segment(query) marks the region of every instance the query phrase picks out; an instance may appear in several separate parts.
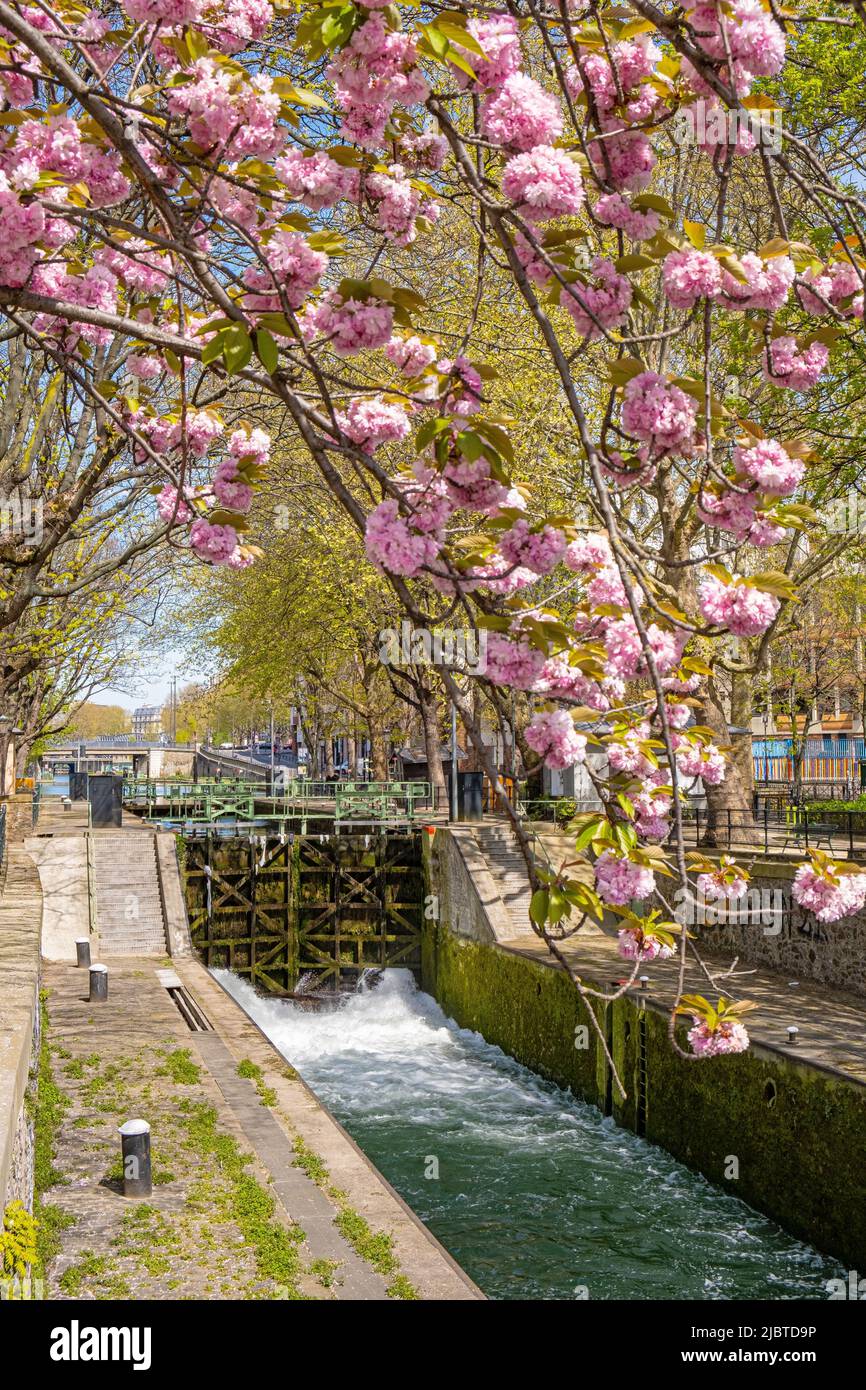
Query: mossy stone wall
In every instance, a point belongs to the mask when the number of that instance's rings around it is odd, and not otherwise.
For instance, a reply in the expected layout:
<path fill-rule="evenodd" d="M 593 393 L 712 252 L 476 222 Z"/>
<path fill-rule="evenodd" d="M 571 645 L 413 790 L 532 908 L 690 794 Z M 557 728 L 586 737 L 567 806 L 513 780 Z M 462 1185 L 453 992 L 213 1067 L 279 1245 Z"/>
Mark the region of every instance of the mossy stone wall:
<path fill-rule="evenodd" d="M 583 1006 L 563 971 L 499 946 L 460 938 L 442 922 L 425 924 L 422 957 L 422 985 L 461 1026 L 474 1029 L 523 1064 L 613 1115 L 616 1121 L 664 1147 L 670 1154 L 851 1268 L 866 1272 L 866 1088 L 800 1061 L 784 1058 L 758 1045 L 745 1054 L 699 1063 L 680 1059 L 669 1045 L 666 1016 L 649 1004 L 626 997 L 609 1006 L 596 1005 L 609 1047 L 629 1093 L 624 1103 L 615 1094 L 604 1055 L 590 1027 L 587 1047 L 575 1029 L 588 1021 Z"/>

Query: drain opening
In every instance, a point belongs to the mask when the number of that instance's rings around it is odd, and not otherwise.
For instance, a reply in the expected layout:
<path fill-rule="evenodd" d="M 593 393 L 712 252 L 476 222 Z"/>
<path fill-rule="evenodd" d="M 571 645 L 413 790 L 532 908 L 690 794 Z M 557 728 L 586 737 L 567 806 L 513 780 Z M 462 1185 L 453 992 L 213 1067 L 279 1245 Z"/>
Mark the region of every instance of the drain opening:
<path fill-rule="evenodd" d="M 161 970 L 156 973 L 190 1030 L 194 1032 L 214 1031 L 210 1022 L 200 1005 L 184 986 L 174 971 Z"/>

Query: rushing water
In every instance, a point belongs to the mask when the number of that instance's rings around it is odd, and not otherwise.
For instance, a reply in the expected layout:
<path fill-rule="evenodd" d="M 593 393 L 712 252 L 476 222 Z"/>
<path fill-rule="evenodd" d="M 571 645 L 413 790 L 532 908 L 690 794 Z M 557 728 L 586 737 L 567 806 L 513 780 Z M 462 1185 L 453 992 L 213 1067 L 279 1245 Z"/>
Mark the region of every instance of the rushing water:
<path fill-rule="evenodd" d="M 429 996 L 418 991 L 409 971 L 386 971 L 379 987 L 352 997 L 339 1010 L 315 1012 L 257 996 L 246 982 L 220 969 L 214 973 L 345 1126 L 360 1146 L 488 1296 L 505 1299 L 761 1299 L 826 1298 L 825 1281 L 842 1273 L 833 1262 L 786 1234 L 778 1226 L 676 1162 L 660 1149 L 615 1126 L 595 1108 L 546 1083 L 475 1033 L 458 1028 Z"/>

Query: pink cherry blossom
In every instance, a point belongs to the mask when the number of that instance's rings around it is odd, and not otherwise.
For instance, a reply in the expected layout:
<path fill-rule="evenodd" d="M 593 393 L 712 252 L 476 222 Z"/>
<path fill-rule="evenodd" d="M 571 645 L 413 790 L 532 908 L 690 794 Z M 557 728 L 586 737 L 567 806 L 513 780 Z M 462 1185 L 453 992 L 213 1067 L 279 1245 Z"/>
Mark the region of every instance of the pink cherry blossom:
<path fill-rule="evenodd" d="M 450 495 L 456 506 L 477 511 L 490 512 L 505 505 L 508 495 L 508 489 L 491 475 L 491 467 L 488 461 L 482 457 L 471 462 L 467 460 L 449 461 L 442 473 Z M 510 568 L 509 562 L 502 559 L 503 569 Z"/>
<path fill-rule="evenodd" d="M 414 187 L 401 165 L 391 165 L 387 175 L 376 173 L 369 175 L 365 184 L 365 190 L 370 199 L 376 203 L 376 226 L 398 246 L 408 246 L 415 241 L 417 234 L 417 218 L 424 215 L 431 223 L 438 219 L 438 206 L 423 197 L 421 191 Z"/>
<path fill-rule="evenodd" d="M 148 294 L 161 289 L 166 285 L 172 269 L 168 256 L 152 247 L 142 238 L 133 238 L 124 242 L 122 251 L 106 246 L 98 256 L 99 262 L 107 266 L 128 288 Z"/>
<path fill-rule="evenodd" d="M 747 880 L 741 875 L 726 875 L 725 871 L 733 867 L 734 861 L 728 856 L 723 856 L 717 871 L 699 874 L 697 878 L 697 889 L 706 901 L 737 900 L 747 892 Z"/>
<path fill-rule="evenodd" d="M 773 339 L 769 349 L 765 349 L 762 357 L 764 378 L 773 384 L 797 391 L 809 390 L 815 385 L 827 365 L 829 358 L 829 348 L 821 341 L 814 341 L 805 349 L 799 349 L 793 336 L 781 336 Z"/>
<path fill-rule="evenodd" d="M 734 450 L 733 459 L 738 471 L 755 481 L 765 493 L 781 496 L 787 496 L 794 492 L 801 482 L 805 472 L 805 466 L 802 461 L 790 457 L 778 441 L 766 438 L 748 449 L 738 448 Z"/>
<path fill-rule="evenodd" d="M 175 115 L 185 117 L 192 138 L 207 150 L 217 148 L 233 157 L 254 156 L 270 158 L 279 152 L 285 140 L 284 130 L 276 124 L 280 109 L 280 97 L 273 89 L 272 78 L 256 73 L 238 88 L 233 83 L 233 74 L 209 57 L 199 59 L 189 71 L 193 81 L 172 88 L 168 100 L 169 110 Z"/>
<path fill-rule="evenodd" d="M 850 316 L 863 318 L 863 271 L 847 261 L 832 263 L 827 270 L 830 283 L 829 299 L 835 307 Z"/>
<path fill-rule="evenodd" d="M 776 544 L 785 536 L 785 528 L 759 510 L 760 494 L 732 490 L 719 495 L 709 491 L 701 492 L 697 511 L 698 516 L 709 525 L 730 532 L 738 541 L 746 541 L 755 546 L 767 546 Z M 762 505 L 773 501 L 773 497 L 769 496 Z"/>
<path fill-rule="evenodd" d="M 603 901 L 618 906 L 625 906 L 634 900 L 644 900 L 652 894 L 655 888 L 655 878 L 653 870 L 631 862 L 628 858 L 618 856 L 612 851 L 606 850 L 597 859 L 594 866 L 596 890 Z"/>
<path fill-rule="evenodd" d="M 512 639 L 492 631 L 488 637 L 486 675 L 489 680 L 502 686 L 525 690 L 530 689 L 542 670 L 545 660 L 544 654 L 523 638 Z"/>
<path fill-rule="evenodd" d="M 168 483 L 157 496 L 157 508 L 161 519 L 168 524 L 174 521 L 178 523 L 185 523 L 191 520 L 194 514 L 193 510 L 183 499 L 179 499 L 178 489 Z"/>
<path fill-rule="evenodd" d="M 776 312 L 786 303 L 796 274 L 794 263 L 787 255 L 776 256 L 764 261 L 755 253 L 748 252 L 737 258 L 746 278 L 745 282 L 738 279 L 727 270 L 722 270 L 721 298 L 726 308 L 742 310 L 752 309 Z"/>
<path fill-rule="evenodd" d="M 592 533 L 578 538 L 568 546 L 564 558 L 564 562 L 568 568 L 577 573 L 589 573 L 597 568 L 613 564 L 613 556 L 607 536 L 602 533 Z"/>
<path fill-rule="evenodd" d="M 474 87 L 481 90 L 488 89 L 498 90 L 519 67 L 521 59 L 517 21 L 509 14 L 499 13 L 483 18 L 471 18 L 467 26 L 468 31 L 477 41 L 485 55 L 483 60 L 473 53 L 472 65 L 475 76 Z M 466 75 L 459 69 L 455 69 L 456 80 L 462 85 L 467 81 Z"/>
<path fill-rule="evenodd" d="M 530 151 L 516 155 L 507 162 L 502 177 L 502 188 L 504 195 L 517 205 L 519 210 L 529 221 L 538 222 L 552 218 L 579 212 L 584 200 L 583 184 L 579 167 L 564 151 L 545 145 L 538 145 Z"/>
<path fill-rule="evenodd" d="M 674 948 L 660 939 L 637 928 L 622 928 L 618 934 L 618 954 L 625 959 L 646 962 L 656 959 L 667 959 L 674 955 Z"/>
<path fill-rule="evenodd" d="M 597 201 L 593 210 L 598 221 L 623 231 L 632 241 L 640 241 L 648 239 L 655 235 L 660 225 L 661 219 L 659 213 L 652 209 L 640 210 L 633 208 L 620 193 L 602 195 Z"/>
<path fill-rule="evenodd" d="M 625 190 L 633 193 L 642 191 L 650 182 L 656 163 L 656 157 L 649 139 L 641 130 L 630 130 L 617 120 L 603 119 L 604 138 L 593 140 L 589 147 L 589 154 L 598 177 L 609 182 L 618 190 Z"/>
<path fill-rule="evenodd" d="M 238 547 L 238 535 L 233 526 L 214 524 L 201 517 L 193 521 L 190 531 L 190 545 L 199 558 L 215 565 L 228 564 Z"/>
<path fill-rule="evenodd" d="M 559 103 L 534 80 L 522 73 L 516 72 L 509 76 L 501 88 L 486 99 L 481 110 L 482 130 L 488 138 L 504 148 L 520 151 L 527 151 L 538 145 L 550 145 L 562 134 L 562 119 Z"/>
<path fill-rule="evenodd" d="M 394 314 L 391 305 L 372 298 L 364 301 L 350 299 L 343 301 L 335 290 L 327 294 L 307 316 L 309 328 L 329 339 L 336 354 L 343 357 L 383 347 L 392 337 Z"/>
<path fill-rule="evenodd" d="M 794 900 L 806 910 L 812 912 L 820 922 L 831 923 L 861 911 L 866 904 L 866 875 L 837 871 L 833 876 L 838 878 L 838 883 L 834 883 L 829 873 L 820 871 L 808 863 L 800 866 L 795 873 L 792 889 Z"/>
<path fill-rule="evenodd" d="M 560 302 L 573 318 L 577 331 L 590 340 L 599 338 L 603 331 L 619 327 L 625 322 L 632 299 L 632 287 L 628 279 L 617 271 L 612 261 L 597 256 L 592 263 L 590 274 L 585 283 L 581 279 L 561 291 Z"/>
<path fill-rule="evenodd" d="M 365 537 L 365 547 L 368 558 L 380 569 L 408 577 L 414 576 L 423 566 L 431 563 L 439 553 L 440 545 L 434 537 L 412 531 L 404 517 L 400 513 L 396 499 L 387 499 L 372 510 L 367 519 Z"/>
<path fill-rule="evenodd" d="M 510 565 L 524 566 L 538 574 L 548 574 L 562 558 L 568 543 L 562 532 L 548 525 L 543 526 L 540 530 L 533 530 L 526 518 L 519 518 L 510 529 L 502 534 L 499 545 L 502 555 Z"/>
<path fill-rule="evenodd" d="M 732 1021 L 722 1020 L 715 1030 L 711 1030 L 709 1024 L 703 1019 L 695 1018 L 694 1026 L 690 1029 L 687 1036 L 695 1055 L 709 1057 L 746 1051 L 749 1046 L 749 1037 L 746 1029 L 742 1024 Z"/>
<path fill-rule="evenodd" d="M 399 403 L 387 401 L 380 397 L 362 397 L 351 400 L 345 412 L 337 412 L 337 422 L 345 434 L 367 452 L 371 453 L 384 442 L 401 440 L 407 436 L 410 430 L 410 422 L 405 410 Z"/>
<path fill-rule="evenodd" d="M 570 714 L 564 709 L 534 714 L 525 734 L 526 740 L 530 747 L 542 756 L 547 766 L 553 769 L 563 769 L 584 761 L 587 742 L 586 736 L 576 731 Z"/>
<path fill-rule="evenodd" d="M 277 176 L 285 186 L 286 194 L 291 200 L 301 202 L 313 210 L 331 207 L 341 200 L 356 197 L 359 189 L 358 170 L 340 164 L 328 155 L 326 151 L 317 151 L 311 154 L 300 147 L 293 147 L 275 161 L 274 169 Z"/>
<path fill-rule="evenodd" d="M 271 439 L 267 432 L 257 427 L 252 429 L 245 427 L 232 432 L 228 446 L 229 454 L 241 464 L 248 461 L 258 467 L 264 467 L 268 460 L 271 446 Z"/>
<path fill-rule="evenodd" d="M 305 237 L 298 233 L 280 230 L 274 233 L 263 248 L 268 268 L 257 265 L 248 267 L 243 274 L 244 285 L 258 293 L 245 296 L 244 303 L 249 310 L 264 312 L 282 312 L 278 291 L 284 294 L 290 308 L 299 309 L 324 273 L 328 265 L 327 255 L 310 247 Z"/>
<path fill-rule="evenodd" d="M 431 344 L 422 342 L 419 337 L 413 335 L 406 338 L 394 337 L 385 345 L 385 353 L 389 360 L 407 377 L 414 377 L 419 375 L 434 362 L 437 356 L 437 349 Z"/>
<path fill-rule="evenodd" d="M 623 426 L 629 434 L 667 449 L 672 449 L 693 443 L 697 410 L 696 401 L 658 374 L 647 371 L 632 377 L 625 387 L 622 415 Z"/>
<path fill-rule="evenodd" d="M 194 24 L 200 18 L 204 5 L 204 0 L 122 0 L 123 7 L 132 19 L 137 23 L 176 25 Z"/>
<path fill-rule="evenodd" d="M 690 309 L 702 298 L 714 298 L 721 289 L 721 267 L 716 257 L 710 253 L 692 249 L 672 251 L 665 258 L 662 269 L 664 292 L 673 308 Z"/>
<path fill-rule="evenodd" d="M 337 99 L 343 109 L 342 131 L 345 137 L 366 148 L 372 149 L 381 144 L 386 126 L 397 103 L 407 106 L 424 101 L 429 91 L 423 75 L 416 65 L 417 55 L 414 36 L 389 28 L 380 13 L 373 13 L 352 35 L 349 42 L 337 54 L 326 70 L 326 78 L 333 83 Z"/>
<path fill-rule="evenodd" d="M 253 489 L 238 472 L 237 461 L 230 456 L 220 464 L 211 485 L 213 493 L 221 507 L 243 514 L 249 510 L 253 496 Z"/>
<path fill-rule="evenodd" d="M 680 742 L 675 739 L 676 757 L 677 765 L 681 776 L 689 779 L 700 778 L 705 784 L 713 786 L 719 785 L 725 780 L 726 764 L 724 756 L 718 748 L 712 743 L 705 744 L 693 743 L 687 740 Z"/>
<path fill-rule="evenodd" d="M 773 595 L 747 585 L 735 583 L 726 584 L 714 575 L 705 574 L 699 584 L 699 600 L 701 611 L 707 621 L 725 627 L 735 635 L 747 637 L 761 635 L 770 625 L 780 610 L 780 600 Z"/>

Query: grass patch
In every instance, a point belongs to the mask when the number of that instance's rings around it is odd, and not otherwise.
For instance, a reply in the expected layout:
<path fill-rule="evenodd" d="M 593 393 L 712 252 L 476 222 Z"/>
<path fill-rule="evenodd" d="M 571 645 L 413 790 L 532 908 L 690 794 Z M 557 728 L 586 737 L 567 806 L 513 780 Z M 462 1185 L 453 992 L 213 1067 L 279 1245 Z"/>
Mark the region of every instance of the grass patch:
<path fill-rule="evenodd" d="M 394 1273 L 398 1268 L 398 1263 L 393 1251 L 393 1236 L 384 1232 L 374 1233 L 364 1218 L 356 1211 L 348 1206 L 344 1206 L 335 1219 L 335 1224 L 342 1235 L 361 1257 L 367 1261 L 376 1271 L 383 1275 Z"/>
<path fill-rule="evenodd" d="M 391 1298 L 409 1301 L 415 1301 L 420 1300 L 420 1295 L 405 1275 L 399 1273 L 386 1290 L 387 1296 Z"/>
<path fill-rule="evenodd" d="M 310 1264 L 309 1270 L 325 1288 L 331 1288 L 336 1281 L 336 1272 L 341 1266 L 341 1261 L 322 1258 L 314 1261 Z"/>
<path fill-rule="evenodd" d="M 297 1280 L 302 1268 L 298 1247 L 305 1237 L 297 1223 L 288 1228 L 274 1218 L 276 1203 L 274 1198 L 246 1169 L 252 1157 L 243 1154 L 232 1137 L 217 1130 L 217 1112 L 208 1104 L 197 1104 L 186 1108 L 189 1147 L 203 1159 L 212 1159 L 230 1186 L 226 1214 L 234 1220 L 252 1251 L 259 1276 L 284 1288 L 290 1298 L 298 1298 Z"/>
<path fill-rule="evenodd" d="M 321 1157 L 308 1147 L 301 1136 L 296 1136 L 293 1147 L 295 1152 L 294 1166 L 300 1167 L 337 1205 L 339 1210 L 334 1223 L 342 1235 L 361 1257 L 383 1276 L 396 1274 L 387 1290 L 388 1296 L 397 1299 L 416 1299 L 420 1297 L 406 1276 L 399 1272 L 399 1263 L 393 1251 L 393 1237 L 386 1232 L 374 1233 L 364 1218 L 350 1206 L 346 1193 L 331 1184 L 329 1170 Z"/>
<path fill-rule="evenodd" d="M 48 1040 L 49 1020 L 46 990 L 40 994 L 41 1025 L 34 1124 L 34 1216 L 37 1222 L 36 1237 L 37 1258 L 34 1267 L 35 1276 L 44 1278 L 49 1264 L 60 1250 L 60 1233 L 74 1223 L 75 1217 L 56 1205 L 44 1202 L 44 1194 L 51 1188 L 68 1180 L 54 1165 L 57 1134 L 70 1103 L 54 1081 L 50 1045 Z"/>
<path fill-rule="evenodd" d="M 238 1064 L 237 1074 L 240 1078 L 253 1080 L 262 1104 L 272 1108 L 276 1106 L 278 1098 L 275 1091 L 265 1083 L 264 1076 L 261 1067 L 250 1059 L 244 1059 Z"/>
<path fill-rule="evenodd" d="M 105 1256 L 97 1256 L 91 1251 L 85 1251 L 79 1260 L 70 1266 L 61 1276 L 59 1282 L 60 1291 L 74 1298 L 79 1297 L 85 1280 L 96 1277 L 106 1272 L 107 1262 Z"/>
<path fill-rule="evenodd" d="M 301 1168 L 311 1180 L 319 1186 L 324 1188 L 329 1184 L 330 1178 L 329 1170 L 320 1156 L 310 1149 L 300 1136 L 296 1136 L 293 1147 L 295 1152 L 294 1166 Z"/>
<path fill-rule="evenodd" d="M 152 1278 L 161 1278 L 170 1272 L 172 1267 L 172 1257 L 182 1257 L 182 1246 L 180 1238 L 170 1221 L 151 1204 L 141 1202 L 124 1216 L 120 1235 L 112 1241 L 112 1246 L 119 1256 L 134 1258 Z"/>
<path fill-rule="evenodd" d="M 174 1050 L 166 1055 L 165 1065 L 157 1070 L 157 1075 L 170 1076 L 173 1082 L 178 1085 L 198 1085 L 201 1081 L 201 1072 L 199 1066 L 193 1061 L 189 1048 Z"/>

